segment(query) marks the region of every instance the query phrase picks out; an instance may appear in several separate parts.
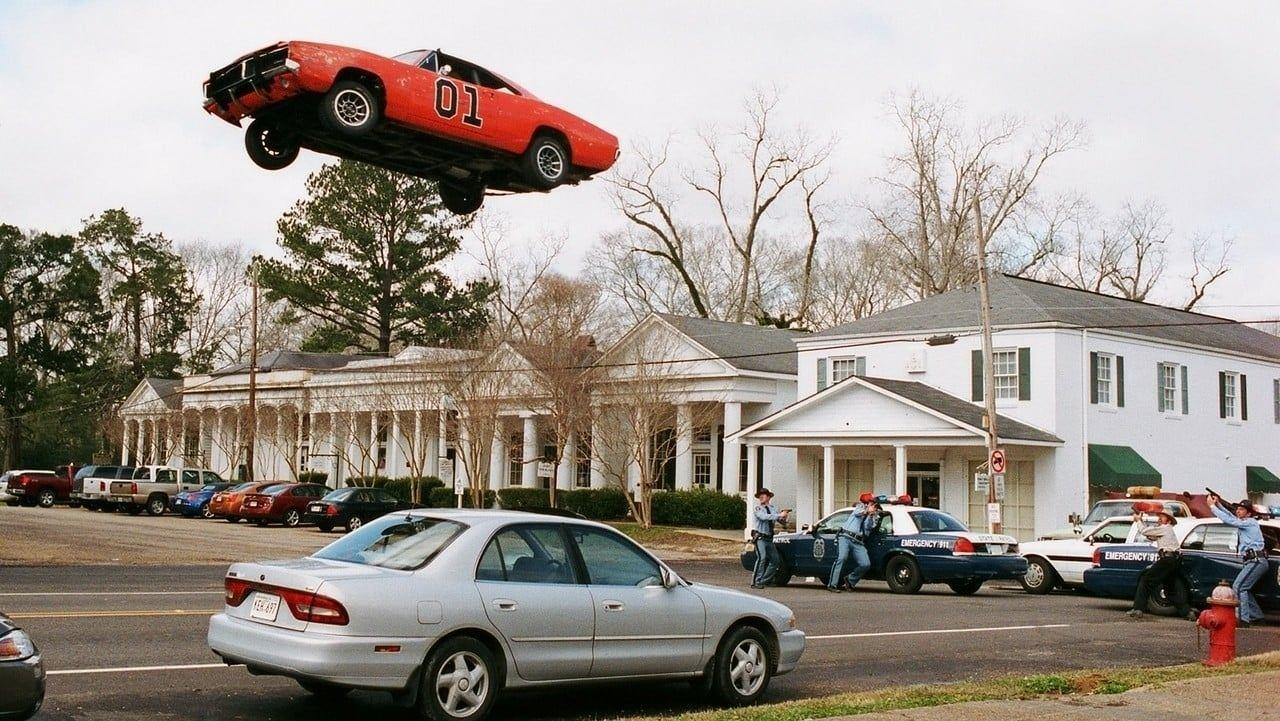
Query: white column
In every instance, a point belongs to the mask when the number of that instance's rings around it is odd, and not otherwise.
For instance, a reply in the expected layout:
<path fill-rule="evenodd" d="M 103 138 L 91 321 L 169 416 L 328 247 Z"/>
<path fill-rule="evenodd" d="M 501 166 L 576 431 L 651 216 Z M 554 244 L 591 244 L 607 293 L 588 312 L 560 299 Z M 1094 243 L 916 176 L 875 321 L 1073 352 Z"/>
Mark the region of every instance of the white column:
<path fill-rule="evenodd" d="M 723 461 L 721 491 L 728 494 L 737 494 L 739 489 L 740 455 L 740 443 L 736 441 L 723 441 Z M 738 402 L 725 402 L 724 407 L 724 434 L 726 438 L 741 429 L 742 404 Z"/>
<path fill-rule="evenodd" d="M 160 451 L 159 428 L 158 421 L 154 418 L 149 420 L 150 432 L 150 456 L 149 461 L 151 464 L 160 465 L 161 461 L 159 459 Z"/>
<path fill-rule="evenodd" d="M 341 487 L 340 481 L 341 469 L 341 456 L 338 444 L 338 414 L 335 412 L 328 413 L 329 431 L 329 446 L 331 469 L 328 486 L 329 485 L 333 488 L 337 488 Z"/>
<path fill-rule="evenodd" d="M 747 447 L 747 463 L 746 478 L 747 496 L 746 500 L 747 514 L 747 529 L 751 528 L 752 511 L 756 493 L 760 486 L 758 476 L 759 470 L 757 460 L 759 446 L 750 443 Z"/>
<path fill-rule="evenodd" d="M 675 486 L 677 490 L 688 490 L 692 488 L 693 482 L 693 422 L 692 407 L 687 402 L 676 406 Z"/>
<path fill-rule="evenodd" d="M 203 409 L 199 409 L 197 421 L 197 464 L 203 468 L 212 468 L 211 459 L 207 457 L 204 450 L 205 428 L 205 423 Z"/>
<path fill-rule="evenodd" d="M 720 443 L 721 436 L 715 424 L 712 424 L 709 449 L 710 451 L 710 458 L 709 481 L 708 488 L 715 488 L 720 477 L 720 461 L 718 457 L 719 453 Z"/>
<path fill-rule="evenodd" d="M 427 433 L 423 450 L 425 464 L 424 473 L 428 476 L 438 477 L 440 473 L 440 461 L 441 449 L 440 436 L 438 430 L 439 425 L 429 423 L 427 427 Z M 417 411 L 417 423 L 421 426 L 423 411 Z"/>
<path fill-rule="evenodd" d="M 122 418 L 121 458 L 121 465 L 125 466 L 129 465 L 130 450 L 129 445 L 131 441 L 130 436 L 130 421 Z"/>
<path fill-rule="evenodd" d="M 371 467 L 366 475 L 379 475 L 383 471 L 378 468 L 379 448 L 379 440 L 378 442 L 380 414 L 376 411 L 369 412 L 370 419 L 369 438 L 369 463 Z"/>
<path fill-rule="evenodd" d="M 642 475 L 640 465 L 633 450 L 631 459 L 627 466 L 627 488 L 634 498 L 639 499 L 641 491 L 640 487 Z"/>
<path fill-rule="evenodd" d="M 288 444 L 284 442 L 283 431 L 284 433 L 283 407 L 278 405 L 275 409 L 276 423 L 274 450 L 271 465 L 274 480 L 283 480 L 279 470 L 279 463 L 283 458 L 284 453 L 288 452 Z M 286 462 L 286 467 L 290 467 L 290 463 Z"/>
<path fill-rule="evenodd" d="M 505 487 L 507 483 L 508 445 L 505 431 L 500 420 L 495 430 L 491 449 L 489 465 L 489 488 L 495 490 Z"/>
<path fill-rule="evenodd" d="M 395 477 L 400 475 L 398 468 L 399 462 L 399 447 L 400 443 L 399 414 L 395 409 L 390 412 L 390 426 L 388 434 L 387 457 L 387 462 L 386 475 L 389 477 Z"/>
<path fill-rule="evenodd" d="M 470 442 L 466 418 L 459 417 L 458 430 L 455 448 L 454 477 L 456 481 L 460 482 L 463 486 L 469 488 L 469 474 L 465 457 L 469 455 L 469 448 Z"/>
<path fill-rule="evenodd" d="M 537 475 L 538 465 L 537 458 L 541 455 L 539 451 L 538 436 L 536 417 L 530 414 L 523 417 L 523 436 L 521 485 L 527 488 L 537 487 L 540 483 Z"/>
<path fill-rule="evenodd" d="M 572 490 L 575 484 L 577 453 L 577 436 L 576 432 L 570 432 L 561 450 L 559 463 L 556 470 L 555 482 L 557 490 Z"/>
<path fill-rule="evenodd" d="M 590 478 L 590 488 L 599 489 L 606 487 L 605 471 L 602 459 L 598 456 L 605 450 L 606 446 L 600 443 L 598 431 L 598 424 L 593 417 L 591 431 Z"/>
<path fill-rule="evenodd" d="M 834 445 L 823 445 L 823 504 L 822 513 L 824 517 L 835 511 L 835 460 Z"/>
<path fill-rule="evenodd" d="M 907 494 L 907 467 L 906 450 L 905 445 L 898 444 L 894 446 L 895 452 L 895 478 L 894 493 L 899 496 Z"/>

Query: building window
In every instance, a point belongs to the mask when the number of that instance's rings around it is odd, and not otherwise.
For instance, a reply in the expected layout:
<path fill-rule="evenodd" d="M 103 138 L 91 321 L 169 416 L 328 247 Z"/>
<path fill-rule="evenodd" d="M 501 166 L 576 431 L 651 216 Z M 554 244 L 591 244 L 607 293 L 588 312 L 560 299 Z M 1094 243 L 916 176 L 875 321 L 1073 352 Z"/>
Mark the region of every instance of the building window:
<path fill-rule="evenodd" d="M 591 485 L 591 449 L 589 437 L 581 438 L 577 446 L 577 457 L 575 465 L 575 473 L 574 480 L 576 488 L 589 488 Z"/>
<path fill-rule="evenodd" d="M 1095 382 L 1095 392 L 1098 404 L 1105 405 L 1114 405 L 1113 387 L 1114 373 L 1114 356 L 1110 354 L 1098 353 L 1096 357 Z"/>
<path fill-rule="evenodd" d="M 1018 356 L 1016 349 L 1008 349 L 993 351 L 993 361 L 995 396 L 997 400 L 1018 400 L 1019 396 Z"/>
<path fill-rule="evenodd" d="M 837 383 L 851 376 L 861 376 L 865 375 L 865 371 L 866 361 L 865 357 L 848 357 L 844 358 L 835 358 L 831 359 L 831 379 L 832 383 Z"/>
<path fill-rule="evenodd" d="M 1160 412 L 1171 413 L 1180 412 L 1184 414 L 1189 413 L 1188 402 L 1187 373 L 1186 366 L 1174 363 L 1160 363 L 1157 368 L 1159 393 L 1158 406 Z"/>
<path fill-rule="evenodd" d="M 710 444 L 711 440 L 711 428 L 697 428 L 694 433 L 693 442 L 697 444 Z"/>
<path fill-rule="evenodd" d="M 523 473 L 523 464 L 522 460 L 523 452 L 523 435 L 517 434 L 509 438 L 507 447 L 508 455 L 508 485 L 513 486 L 518 486 L 522 485 Z"/>
<path fill-rule="evenodd" d="M 1239 374 L 1232 372 L 1225 372 L 1221 374 L 1222 384 L 1222 409 L 1222 417 L 1228 419 L 1239 419 Z"/>
<path fill-rule="evenodd" d="M 693 484 L 699 486 L 709 486 L 711 482 L 711 456 L 709 452 L 695 452 L 693 455 Z"/>

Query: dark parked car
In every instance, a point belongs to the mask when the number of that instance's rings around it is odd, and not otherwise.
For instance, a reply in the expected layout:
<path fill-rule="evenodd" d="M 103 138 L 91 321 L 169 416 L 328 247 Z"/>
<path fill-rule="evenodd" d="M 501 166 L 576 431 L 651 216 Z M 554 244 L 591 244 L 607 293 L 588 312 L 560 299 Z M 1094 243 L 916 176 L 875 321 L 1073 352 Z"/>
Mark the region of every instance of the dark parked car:
<path fill-rule="evenodd" d="M 240 516 L 261 525 L 277 522 L 289 527 L 294 527 L 300 524 L 309 504 L 323 497 L 329 489 L 325 485 L 306 483 L 280 483 L 245 496 L 241 507 Z"/>
<path fill-rule="evenodd" d="M 29 636 L 6 616 L 0 613 L 0 719 L 28 719 L 40 709 L 45 695 L 45 672 L 39 651 Z"/>
<path fill-rule="evenodd" d="M 339 526 L 345 527 L 347 531 L 355 530 L 365 523 L 393 511 L 408 509 L 410 504 L 381 489 L 351 487 L 333 490 L 318 501 L 314 501 L 307 506 L 305 520 L 315 524 L 322 532 L 328 532 Z"/>

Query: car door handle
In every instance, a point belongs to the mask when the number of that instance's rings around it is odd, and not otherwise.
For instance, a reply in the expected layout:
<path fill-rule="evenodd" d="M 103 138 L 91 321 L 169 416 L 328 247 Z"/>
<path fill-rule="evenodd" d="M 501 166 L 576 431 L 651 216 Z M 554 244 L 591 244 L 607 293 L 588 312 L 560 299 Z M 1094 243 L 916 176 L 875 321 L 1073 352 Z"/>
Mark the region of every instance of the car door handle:
<path fill-rule="evenodd" d="M 516 601 L 509 599 L 495 599 L 492 604 L 496 610 L 509 612 L 514 611 L 519 607 Z"/>
<path fill-rule="evenodd" d="M 625 608 L 622 602 L 614 600 L 607 600 L 602 603 L 602 606 L 605 611 L 614 612 L 621 611 Z"/>

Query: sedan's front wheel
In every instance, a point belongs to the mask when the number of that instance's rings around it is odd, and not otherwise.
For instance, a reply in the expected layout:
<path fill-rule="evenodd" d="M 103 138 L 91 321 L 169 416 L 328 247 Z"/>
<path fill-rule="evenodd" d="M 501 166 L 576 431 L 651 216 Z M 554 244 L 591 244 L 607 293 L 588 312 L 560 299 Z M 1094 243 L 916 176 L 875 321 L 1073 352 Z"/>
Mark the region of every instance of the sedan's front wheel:
<path fill-rule="evenodd" d="M 478 721 L 486 717 L 494 703 L 498 690 L 497 665 L 489 649 L 477 640 L 466 636 L 448 639 L 436 647 L 429 656 L 424 669 L 419 698 L 419 709 L 424 717 L 436 721 L 454 721 L 460 719 Z"/>
<path fill-rule="evenodd" d="M 252 161 L 261 168 L 269 170 L 280 170 L 290 165 L 299 156 L 300 146 L 295 136 L 275 122 L 263 119 L 255 119 L 247 128 L 244 141 L 247 153 Z"/>
<path fill-rule="evenodd" d="M 716 657 L 713 673 L 712 687 L 719 699 L 726 705 L 735 706 L 747 705 L 756 702 L 767 689 L 775 663 L 770 657 L 769 645 L 763 633 L 754 627 L 744 626 L 733 631 L 723 641 Z"/>
<path fill-rule="evenodd" d="M 202 517 L 206 519 L 210 519 L 214 518 L 214 515 L 209 507 L 209 503 L 204 503 L 200 508 L 200 513 Z"/>
<path fill-rule="evenodd" d="M 1055 570 L 1046 560 L 1039 558 L 1029 559 L 1028 568 L 1020 582 L 1026 593 L 1039 595 L 1051 592 L 1057 584 L 1058 580 Z"/>

